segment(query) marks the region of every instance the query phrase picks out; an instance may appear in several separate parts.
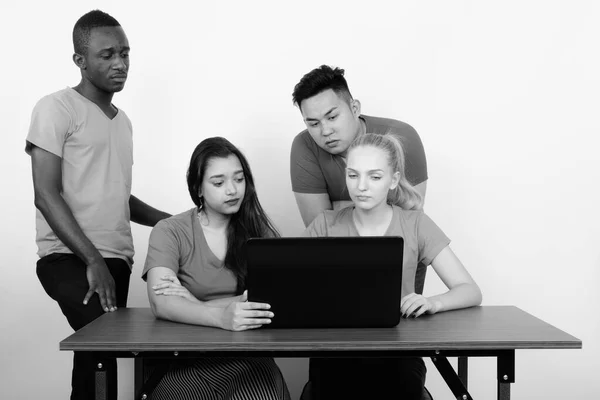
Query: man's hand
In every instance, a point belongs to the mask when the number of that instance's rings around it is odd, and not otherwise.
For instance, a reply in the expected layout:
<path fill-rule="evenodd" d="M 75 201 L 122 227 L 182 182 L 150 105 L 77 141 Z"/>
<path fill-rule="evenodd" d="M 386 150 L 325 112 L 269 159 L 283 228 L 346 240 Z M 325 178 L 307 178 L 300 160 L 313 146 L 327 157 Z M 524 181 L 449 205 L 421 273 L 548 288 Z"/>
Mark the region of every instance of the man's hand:
<path fill-rule="evenodd" d="M 98 294 L 102 309 L 106 312 L 111 312 L 117 310 L 116 301 L 116 296 L 114 280 L 104 260 L 100 260 L 87 265 L 86 270 L 86 274 L 89 285 L 89 289 L 83 301 L 85 306 L 94 293 Z"/>

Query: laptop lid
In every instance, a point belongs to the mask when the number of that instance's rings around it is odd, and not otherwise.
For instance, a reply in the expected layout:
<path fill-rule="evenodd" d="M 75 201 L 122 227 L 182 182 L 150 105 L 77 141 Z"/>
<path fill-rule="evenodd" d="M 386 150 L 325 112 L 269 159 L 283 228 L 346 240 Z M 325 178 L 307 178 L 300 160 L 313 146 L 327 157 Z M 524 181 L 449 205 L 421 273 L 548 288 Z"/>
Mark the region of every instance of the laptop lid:
<path fill-rule="evenodd" d="M 246 283 L 249 301 L 269 303 L 274 314 L 271 324 L 262 326 L 272 328 L 330 328 L 353 327 L 391 327 L 399 324 L 402 276 L 403 239 L 399 237 L 380 237 L 260 238 L 249 239 L 246 244 L 247 265 L 248 269 Z"/>

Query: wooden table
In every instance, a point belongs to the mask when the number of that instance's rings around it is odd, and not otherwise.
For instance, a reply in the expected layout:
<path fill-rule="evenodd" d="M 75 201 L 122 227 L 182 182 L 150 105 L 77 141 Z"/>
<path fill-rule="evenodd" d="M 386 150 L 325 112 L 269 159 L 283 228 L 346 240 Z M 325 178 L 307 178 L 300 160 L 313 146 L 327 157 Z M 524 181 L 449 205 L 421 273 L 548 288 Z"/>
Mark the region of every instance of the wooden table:
<path fill-rule="evenodd" d="M 167 358 L 227 356 L 318 357 L 394 357 L 413 356 L 430 357 L 458 400 L 472 399 L 467 389 L 467 357 L 495 357 L 497 362 L 498 400 L 510 399 L 510 383 L 515 382 L 515 349 L 579 349 L 583 346 L 580 340 L 513 306 L 482 306 L 412 319 L 403 319 L 397 327 L 380 329 L 261 329 L 242 332 L 232 332 L 219 329 L 168 322 L 156 319 L 149 308 L 128 308 L 104 315 L 60 342 L 60 351 L 109 352 L 116 357 L 135 357 L 135 399 L 144 399 L 143 358 Z M 96 399 L 105 399 L 106 379 L 104 367 L 99 363 L 96 375 Z M 446 357 L 459 357 L 458 374 L 454 371 Z"/>

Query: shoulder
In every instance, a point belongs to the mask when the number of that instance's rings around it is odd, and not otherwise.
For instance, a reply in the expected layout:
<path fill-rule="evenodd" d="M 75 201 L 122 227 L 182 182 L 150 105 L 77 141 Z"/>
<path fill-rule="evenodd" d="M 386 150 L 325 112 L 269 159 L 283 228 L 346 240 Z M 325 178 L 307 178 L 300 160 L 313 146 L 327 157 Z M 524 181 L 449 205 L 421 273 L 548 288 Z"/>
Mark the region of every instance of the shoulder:
<path fill-rule="evenodd" d="M 352 212 L 355 207 L 351 205 L 345 208 L 337 210 L 326 210 L 322 212 L 319 216 L 317 216 L 313 222 L 315 225 L 329 233 L 333 233 L 337 232 L 341 227 L 344 232 L 351 226 L 352 220 Z"/>
<path fill-rule="evenodd" d="M 386 118 L 361 115 L 361 117 L 365 120 L 367 127 L 367 132 L 374 133 L 384 134 L 389 132 L 397 134 L 401 136 L 410 138 L 414 137 L 418 137 L 417 131 L 410 125 L 404 122 L 398 120 Z"/>
<path fill-rule="evenodd" d="M 73 89 L 67 88 L 56 92 L 46 95 L 39 100 L 36 104 L 34 110 L 41 111 L 45 110 L 55 112 L 63 110 L 63 111 L 72 112 L 74 111 L 74 103 L 75 101 L 69 92 Z"/>
<path fill-rule="evenodd" d="M 394 214 L 394 218 L 399 221 L 401 221 L 404 225 L 417 227 L 424 218 L 427 218 L 423 210 L 405 210 L 400 207 L 393 205 Z"/>
<path fill-rule="evenodd" d="M 193 222 L 196 215 L 196 207 L 186 211 L 179 214 L 174 215 L 168 218 L 164 219 L 160 221 L 153 227 L 152 232 L 153 234 L 158 233 L 169 234 L 177 236 L 181 233 L 187 233 L 193 231 Z"/>
<path fill-rule="evenodd" d="M 317 152 L 318 146 L 314 141 L 306 129 L 296 135 L 292 143 L 292 157 L 296 153 Z"/>

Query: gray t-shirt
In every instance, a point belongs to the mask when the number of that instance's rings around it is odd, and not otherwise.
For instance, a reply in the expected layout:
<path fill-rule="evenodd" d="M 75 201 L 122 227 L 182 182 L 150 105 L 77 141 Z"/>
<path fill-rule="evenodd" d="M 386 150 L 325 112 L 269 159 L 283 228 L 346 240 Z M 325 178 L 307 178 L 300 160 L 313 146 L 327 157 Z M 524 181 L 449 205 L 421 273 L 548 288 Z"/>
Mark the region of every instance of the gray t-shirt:
<path fill-rule="evenodd" d="M 229 269 L 225 268 L 223 260 L 218 259 L 209 247 L 197 216 L 197 209 L 193 208 L 185 212 L 160 221 L 152 230 L 150 237 L 147 255 L 142 275 L 144 281 L 149 270 L 155 267 L 165 267 L 173 270 L 184 287 L 197 298 L 202 301 L 207 301 L 236 295 L 237 279 Z"/>
<path fill-rule="evenodd" d="M 130 214 L 129 201 L 131 190 L 133 155 L 132 128 L 130 120 L 120 108 L 112 120 L 94 103 L 70 87 L 41 98 L 34 108 L 26 144 L 26 152 L 30 154 L 32 144 L 61 158 L 62 176 L 62 196 L 85 235 L 105 258 L 122 258 L 132 265 L 134 252 L 130 224 Z M 40 258 L 53 253 L 73 253 L 56 235 L 40 211 L 36 209 L 36 241 Z"/>
<path fill-rule="evenodd" d="M 450 240 L 436 224 L 422 211 L 405 210 L 393 205 L 393 215 L 392 220 L 384 236 L 401 236 L 404 240 L 402 296 L 415 292 L 415 276 L 418 262 L 429 266 L 433 260 L 443 249 L 449 245 Z M 360 236 L 353 219 L 354 205 L 338 210 L 327 210 L 317 216 L 304 232 L 304 236 L 317 237 L 329 236 L 334 237 Z"/>
<path fill-rule="evenodd" d="M 318 146 L 312 138 L 307 129 L 296 136 L 292 144 L 290 159 L 290 171 L 292 190 L 297 193 L 316 194 L 328 193 L 330 201 L 351 201 L 346 185 L 345 176 L 345 163 L 340 155 L 333 155 Z M 395 134 L 401 141 L 405 152 L 406 174 L 408 181 L 415 186 L 427 180 L 428 176 L 426 158 L 422 142 L 417 132 L 412 126 L 397 120 L 361 115 L 361 119 L 365 122 L 367 133 L 383 134 L 390 133 Z"/>

